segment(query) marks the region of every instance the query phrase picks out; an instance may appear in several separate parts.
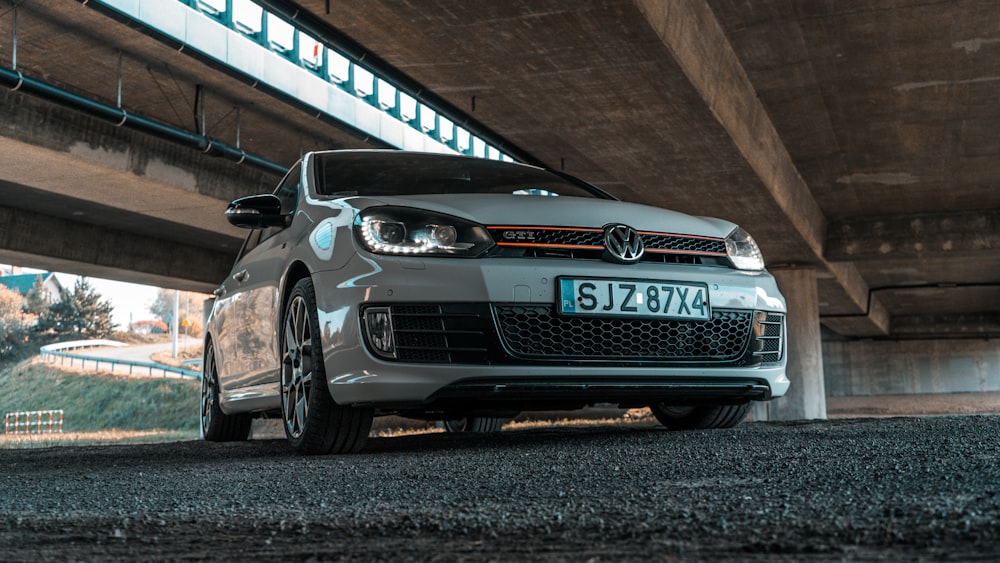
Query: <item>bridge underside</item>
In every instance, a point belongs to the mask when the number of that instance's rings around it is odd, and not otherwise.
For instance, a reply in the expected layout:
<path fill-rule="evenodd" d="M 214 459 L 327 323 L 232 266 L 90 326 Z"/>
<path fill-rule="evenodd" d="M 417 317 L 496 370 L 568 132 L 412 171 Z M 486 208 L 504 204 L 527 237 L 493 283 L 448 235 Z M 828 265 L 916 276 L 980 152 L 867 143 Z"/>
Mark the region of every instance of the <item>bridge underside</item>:
<path fill-rule="evenodd" d="M 1000 322 L 1000 190 L 1000 138 L 992 133 L 1000 122 L 995 61 L 1000 52 L 1000 14 L 992 2 L 967 1 L 932 7 L 894 1 L 858 5 L 772 2 L 618 0 L 596 3 L 553 0 L 537 3 L 368 0 L 363 3 L 298 2 L 301 18 L 336 28 L 544 164 L 582 176 L 626 199 L 739 222 L 760 241 L 772 270 L 814 272 L 817 316 L 829 332 L 849 338 L 993 337 Z M 67 271 L 205 291 L 226 275 L 242 234 L 221 219 L 225 203 L 236 196 L 271 189 L 276 175 L 201 154 L 16 92 L 2 92 L 0 128 L 0 212 L 11 218 L 0 231 L 0 258 Z M 316 118 L 84 5 L 25 3 L 19 9 L 18 70 L 106 103 L 115 103 L 120 52 L 123 107 L 181 128 L 196 129 L 195 92 L 206 92 L 207 134 L 280 163 L 292 163 L 304 149 L 383 146 Z M 10 37 L 11 17 L 0 17 L 0 37 Z M 112 256 L 92 249 L 122 249 Z"/>

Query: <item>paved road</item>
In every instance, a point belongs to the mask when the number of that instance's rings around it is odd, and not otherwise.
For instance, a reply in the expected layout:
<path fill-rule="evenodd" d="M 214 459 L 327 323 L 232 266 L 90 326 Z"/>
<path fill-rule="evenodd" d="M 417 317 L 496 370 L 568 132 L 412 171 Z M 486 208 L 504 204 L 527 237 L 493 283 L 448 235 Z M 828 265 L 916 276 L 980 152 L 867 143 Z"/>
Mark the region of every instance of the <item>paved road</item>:
<path fill-rule="evenodd" d="M 124 347 L 88 348 L 69 351 L 76 354 L 91 357 L 101 357 L 132 361 L 150 362 L 152 354 L 159 352 L 172 350 L 172 341 L 162 342 L 162 343 L 138 345 L 132 345 Z M 200 345 L 202 339 L 184 337 L 179 339 L 178 345 L 179 349 Z"/>
<path fill-rule="evenodd" d="M 65 351 L 74 355 L 97 358 L 104 358 L 136 362 L 153 362 L 151 357 L 154 353 L 171 350 L 173 345 L 171 341 L 161 343 L 140 345 L 132 345 L 124 347 L 110 347 L 71 349 Z M 115 365 L 113 371 L 117 373 L 142 375 L 148 373 L 148 368 L 136 367 L 132 369 L 127 365 Z M 178 348 L 181 349 L 192 346 L 197 346 L 201 344 L 201 339 L 184 337 L 179 339 Z M 101 364 L 101 369 L 107 371 L 113 368 L 109 365 Z M 154 371 L 153 376 L 162 376 L 162 372 Z M 56 363 L 69 361 L 57 359 Z M 88 361 L 87 366 L 93 365 Z M 168 374 L 168 376 L 175 376 L 175 374 Z"/>
<path fill-rule="evenodd" d="M 652 425 L 567 427 L 503 432 L 497 435 L 426 435 L 373 439 L 360 455 L 304 458 L 291 455 L 281 439 L 229 444 L 194 442 L 133 446 L 60 448 L 0 452 L 4 469 L 0 474 L 0 558 L 13 560 L 66 559 L 170 560 L 208 557 L 232 560 L 418 560 L 422 561 L 539 560 L 607 561 L 692 560 L 1000 560 L 1000 415 L 932 418 L 857 419 L 801 423 L 751 423 L 725 431 L 666 432 Z"/>

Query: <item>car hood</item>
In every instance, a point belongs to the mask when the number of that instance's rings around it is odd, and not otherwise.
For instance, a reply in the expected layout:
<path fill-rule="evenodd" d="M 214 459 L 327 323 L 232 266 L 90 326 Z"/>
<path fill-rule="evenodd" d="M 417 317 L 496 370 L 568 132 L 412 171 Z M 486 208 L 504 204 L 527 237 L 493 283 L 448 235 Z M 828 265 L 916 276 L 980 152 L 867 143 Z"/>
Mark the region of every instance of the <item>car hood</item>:
<path fill-rule="evenodd" d="M 359 209 L 382 205 L 414 207 L 456 216 L 490 226 L 555 226 L 593 228 L 601 228 L 610 223 L 623 223 L 638 230 L 725 238 L 735 228 L 734 224 L 720 219 L 697 217 L 677 212 L 644 205 L 617 201 L 575 197 L 489 194 L 385 196 L 376 198 L 362 197 L 351 198 L 350 203 Z"/>

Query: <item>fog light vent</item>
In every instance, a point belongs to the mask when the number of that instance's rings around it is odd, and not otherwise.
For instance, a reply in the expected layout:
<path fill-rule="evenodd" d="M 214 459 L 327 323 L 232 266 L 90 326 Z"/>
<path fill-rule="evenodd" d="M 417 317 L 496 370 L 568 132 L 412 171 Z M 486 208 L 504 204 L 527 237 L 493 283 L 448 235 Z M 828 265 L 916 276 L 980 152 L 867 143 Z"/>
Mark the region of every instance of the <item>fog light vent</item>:
<path fill-rule="evenodd" d="M 754 337 L 753 353 L 765 363 L 779 363 L 783 358 L 784 326 L 785 315 L 779 313 L 756 311 L 754 315 L 753 333 Z"/>
<path fill-rule="evenodd" d="M 374 352 L 381 356 L 388 358 L 395 358 L 396 354 L 393 336 L 392 318 L 388 307 L 373 307 L 365 310 L 365 329 L 370 347 Z"/>

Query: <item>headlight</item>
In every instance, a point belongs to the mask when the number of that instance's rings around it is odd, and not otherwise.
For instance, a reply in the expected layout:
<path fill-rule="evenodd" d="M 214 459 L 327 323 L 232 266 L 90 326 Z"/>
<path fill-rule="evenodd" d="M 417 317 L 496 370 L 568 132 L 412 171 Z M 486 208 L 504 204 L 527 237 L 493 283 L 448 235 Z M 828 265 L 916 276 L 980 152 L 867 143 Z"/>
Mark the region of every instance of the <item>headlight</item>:
<path fill-rule="evenodd" d="M 355 233 L 362 246 L 372 253 L 400 255 L 444 255 L 473 257 L 481 254 L 493 245 L 493 240 L 483 226 L 447 215 L 410 208 L 385 206 L 368 209 L 361 212 L 355 222 Z"/>
<path fill-rule="evenodd" d="M 763 257 L 758 246 L 751 235 L 738 226 L 726 239 L 726 246 L 728 257 L 736 268 L 743 270 L 754 270 L 759 271 L 765 268 Z"/>

